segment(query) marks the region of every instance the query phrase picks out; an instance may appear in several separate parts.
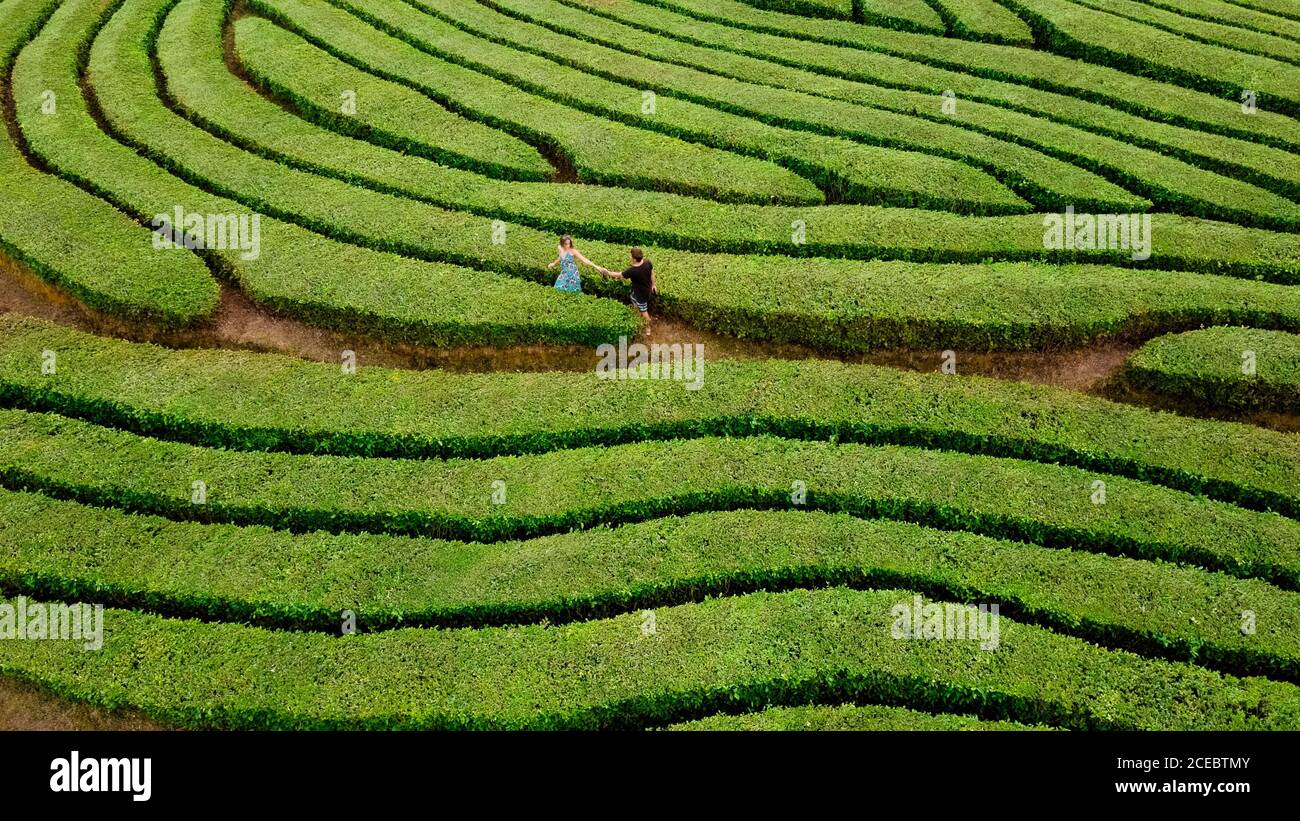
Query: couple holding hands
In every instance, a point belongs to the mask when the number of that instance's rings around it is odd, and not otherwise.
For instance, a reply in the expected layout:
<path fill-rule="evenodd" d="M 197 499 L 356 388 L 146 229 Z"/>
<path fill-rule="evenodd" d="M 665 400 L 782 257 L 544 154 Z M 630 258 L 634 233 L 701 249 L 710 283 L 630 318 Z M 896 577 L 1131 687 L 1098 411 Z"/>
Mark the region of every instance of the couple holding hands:
<path fill-rule="evenodd" d="M 563 235 L 560 240 L 557 258 L 548 265 L 548 270 L 560 265 L 560 273 L 555 283 L 555 289 L 568 292 L 581 292 L 581 282 L 576 262 L 582 262 L 609 278 L 627 280 L 631 286 L 631 302 L 647 322 L 647 336 L 651 317 L 649 311 L 651 298 L 658 294 L 651 261 L 646 259 L 641 247 L 630 248 L 631 265 L 621 272 L 612 271 L 593 263 L 577 250 L 570 235 Z"/>

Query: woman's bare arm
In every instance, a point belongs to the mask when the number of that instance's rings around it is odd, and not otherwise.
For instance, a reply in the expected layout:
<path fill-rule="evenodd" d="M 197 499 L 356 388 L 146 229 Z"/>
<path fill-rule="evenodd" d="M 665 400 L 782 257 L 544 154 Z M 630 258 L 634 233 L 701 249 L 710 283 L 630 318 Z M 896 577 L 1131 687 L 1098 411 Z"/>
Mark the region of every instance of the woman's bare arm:
<path fill-rule="evenodd" d="M 601 270 L 601 267 L 592 262 L 587 258 L 578 250 L 575 247 L 572 251 L 576 259 L 585 264 L 597 270 Z"/>

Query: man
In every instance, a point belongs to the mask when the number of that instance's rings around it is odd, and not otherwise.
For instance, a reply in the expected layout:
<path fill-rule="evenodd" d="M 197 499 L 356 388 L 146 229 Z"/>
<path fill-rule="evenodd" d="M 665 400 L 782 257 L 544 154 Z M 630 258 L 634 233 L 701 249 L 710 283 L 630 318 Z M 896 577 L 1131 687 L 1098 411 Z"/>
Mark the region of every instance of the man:
<path fill-rule="evenodd" d="M 601 272 L 610 278 L 629 280 L 631 287 L 631 303 L 641 314 L 646 321 L 646 337 L 650 336 L 650 326 L 651 318 L 649 311 L 651 298 L 658 293 L 651 261 L 645 258 L 643 250 L 639 247 L 630 248 L 631 265 L 620 273 L 602 268 Z"/>

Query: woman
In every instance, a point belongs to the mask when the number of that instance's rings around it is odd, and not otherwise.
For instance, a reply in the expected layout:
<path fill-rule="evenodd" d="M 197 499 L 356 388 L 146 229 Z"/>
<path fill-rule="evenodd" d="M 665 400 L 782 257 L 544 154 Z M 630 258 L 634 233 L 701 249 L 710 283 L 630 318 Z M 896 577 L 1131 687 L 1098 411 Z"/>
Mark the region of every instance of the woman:
<path fill-rule="evenodd" d="M 564 234 L 560 239 L 557 258 L 547 266 L 549 271 L 559 264 L 561 270 L 553 286 L 558 290 L 568 292 L 581 293 L 581 280 L 575 260 L 579 261 L 595 269 L 600 270 L 598 266 L 591 262 L 579 251 L 574 247 L 572 237 Z"/>

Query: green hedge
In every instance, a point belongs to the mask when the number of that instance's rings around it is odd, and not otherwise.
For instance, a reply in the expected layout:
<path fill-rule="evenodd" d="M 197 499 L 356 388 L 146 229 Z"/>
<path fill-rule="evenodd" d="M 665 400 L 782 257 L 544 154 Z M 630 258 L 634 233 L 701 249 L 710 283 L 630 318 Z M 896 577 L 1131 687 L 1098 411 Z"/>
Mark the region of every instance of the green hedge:
<path fill-rule="evenodd" d="M 1210 22 L 1226 24 L 1237 27 L 1293 39 L 1300 39 L 1300 19 L 1283 17 L 1247 8 L 1249 2 L 1234 3 L 1223 0 L 1149 0 L 1150 5 L 1176 12 L 1180 15 Z M 1292 11 L 1300 18 L 1300 11 L 1291 6 Z"/>
<path fill-rule="evenodd" d="M 1035 30 L 1036 38 L 1056 53 L 1107 65 L 1164 82 L 1184 86 L 1238 101 L 1243 90 L 1256 91 L 1260 108 L 1300 117 L 1300 67 L 1218 46 L 1199 43 L 1158 28 L 1059 0 L 1005 0 L 1008 6 L 1025 18 Z"/>
<path fill-rule="evenodd" d="M 617 48 L 623 42 L 636 38 L 639 54 L 673 64 L 686 65 L 741 80 L 785 88 L 922 118 L 949 126 L 957 125 L 1020 144 L 1116 178 L 1128 186 L 1157 184 L 1201 200 L 1205 190 L 1224 181 L 1192 171 L 1171 158 L 1247 181 L 1293 199 L 1300 198 L 1300 172 L 1290 151 L 1142 119 L 1103 105 L 1049 95 L 1056 105 L 1046 116 L 1032 116 L 1021 111 L 962 98 L 954 113 L 942 113 L 937 90 L 927 93 L 853 81 L 788 66 L 647 31 L 664 12 L 640 6 L 588 10 L 553 4 L 535 18 L 548 27 L 561 23 L 575 35 Z M 692 28 L 674 29 L 691 41 L 709 34 Z M 727 38 L 713 37 L 708 41 L 724 47 Z M 515 0 L 498 0 L 494 5 L 509 2 L 511 8 L 521 5 Z M 1190 184 L 1189 171 L 1200 184 Z"/>
<path fill-rule="evenodd" d="M 0 129 L 0 169 L 6 181 L 0 201 L 0 250 L 28 266 L 39 277 L 62 288 L 95 309 L 129 320 L 150 322 L 169 327 L 183 327 L 207 320 L 215 313 L 219 295 L 217 283 L 199 258 L 185 251 L 164 252 L 153 249 L 151 232 L 104 202 L 57 178 L 31 168 L 6 129 Z M 10 7 L 0 44 L 0 76 L 8 76 L 18 50 L 34 37 L 54 9 L 50 3 L 27 2 Z M 39 114 L 47 96 L 39 92 L 29 97 L 16 97 L 17 107 L 51 119 L 64 115 L 65 99 L 55 96 L 55 114 Z"/>
<path fill-rule="evenodd" d="M 760 7 L 769 8 L 788 13 L 849 20 L 853 17 L 853 0 L 753 0 L 753 4 Z"/>
<path fill-rule="evenodd" d="M 1061 207 L 1072 202 L 1080 209 L 1085 202 L 1102 211 L 1146 210 L 1149 203 L 1073 163 L 1077 156 L 1032 133 L 1034 129 L 982 129 L 980 136 L 940 111 L 940 99 L 831 78 L 729 52 L 695 46 L 640 30 L 582 10 L 536 0 L 495 0 L 471 7 L 448 0 L 417 0 L 411 4 L 490 39 L 620 81 L 665 88 L 675 95 L 796 127 L 949 156 L 982 168 L 1040 207 Z M 1090 158 L 1081 163 L 1130 187 L 1135 180 L 1171 181 L 1175 188 L 1196 192 L 1171 174 L 1168 159 L 1146 156 L 1142 164 L 1120 161 L 1124 173 L 1113 173 L 1114 161 L 1093 162 L 1106 154 L 1094 147 L 1081 153 Z M 404 11 L 374 0 L 333 0 L 378 25 L 409 38 L 434 36 L 439 30 Z M 847 101 L 827 99 L 846 86 L 854 90 Z M 621 44 L 634 39 L 638 44 L 637 55 L 623 54 Z M 603 47 L 573 50 L 574 37 Z M 793 90 L 781 90 L 779 79 L 794 75 Z M 514 70 L 504 56 L 493 64 L 501 71 Z M 1090 135 L 1080 135 L 1084 143 L 1113 143 Z M 1227 208 L 1220 215 L 1245 215 L 1238 209 Z M 1193 171 L 1194 175 L 1222 183 L 1223 179 Z M 1074 136 L 1071 129 L 1055 126 L 1055 131 Z M 493 14 L 485 5 L 510 16 Z M 1184 176 L 1189 170 L 1174 162 Z M 464 50 L 476 49 L 471 39 Z M 1120 145 L 1120 156 L 1131 149 Z M 1145 170 L 1154 163 L 1156 174 Z"/>
<path fill-rule="evenodd" d="M 1149 204 L 1092 174 L 1028 148 L 913 116 L 909 111 L 891 112 L 830 100 L 818 92 L 802 93 L 774 88 L 769 75 L 751 76 L 748 83 L 679 65 L 684 58 L 639 31 L 563 6 L 516 0 L 471 6 L 445 0 L 423 0 L 412 4 L 429 15 L 403 5 L 363 0 L 343 0 L 334 3 L 377 27 L 428 52 L 451 57 L 549 95 L 578 101 L 620 118 L 636 117 L 625 86 L 653 89 L 672 96 L 653 117 L 655 122 L 682 121 L 688 112 L 703 126 L 735 122 L 735 115 L 760 119 L 764 122 L 899 149 L 943 156 L 980 168 L 1039 206 L 1092 203 L 1100 210 L 1145 209 Z M 967 187 L 964 181 L 949 197 L 966 196 L 973 204 L 949 203 L 948 210 L 1008 210 L 1006 201 Z M 951 178 L 947 164 L 928 171 Z M 937 190 L 926 193 L 938 206 L 944 204 Z M 636 40 L 638 51 L 629 54 L 622 44 Z M 756 144 L 780 145 L 755 133 Z M 574 38 L 591 44 L 574 49 Z"/>
<path fill-rule="evenodd" d="M 1300 124 L 1290 117 L 1266 109 L 1244 119 L 1238 99 L 1227 100 L 1197 91 L 1175 87 L 1111 68 L 1030 49 L 981 43 L 796 16 L 761 10 L 738 0 L 646 0 L 642 3 L 597 8 L 599 12 L 625 17 L 634 10 L 656 31 L 679 30 L 688 23 L 677 14 L 655 15 L 654 5 L 700 20 L 817 43 L 845 46 L 858 51 L 857 61 L 872 60 L 872 53 L 887 54 L 951 71 L 933 75 L 938 88 L 952 88 L 963 82 L 962 98 L 992 95 L 989 100 L 1031 112 L 1077 110 L 1079 127 L 1103 121 L 1108 110 L 1128 112 L 1155 120 L 1295 150 L 1300 147 Z M 916 67 L 897 64 L 893 74 L 880 77 L 886 85 L 898 85 L 898 79 L 916 74 Z M 741 40 L 745 32 L 735 30 L 719 39 L 723 47 L 737 49 L 730 41 Z M 976 83 L 962 74 L 1003 82 Z M 579 0 L 559 0 L 577 6 Z M 1034 89 L 1057 93 L 1044 95 Z M 1085 100 L 1102 105 L 1086 106 Z"/>
<path fill-rule="evenodd" d="M 1270 14 L 1300 21 L 1300 10 L 1296 9 L 1293 0 L 1236 0 L 1236 4 Z"/>
<path fill-rule="evenodd" d="M 935 9 L 950 31 L 957 36 L 967 39 L 1029 47 L 1033 45 L 1033 35 L 1025 22 L 994 0 L 934 0 Z"/>
<path fill-rule="evenodd" d="M 897 707 L 844 705 L 832 706 L 810 705 L 806 706 L 771 708 L 760 712 L 735 715 L 722 714 L 670 726 L 666 729 L 677 731 L 876 731 L 1019 731 L 1048 728 L 1033 727 L 1006 721 L 988 721 L 968 716 L 948 714 L 930 714 Z"/>
<path fill-rule="evenodd" d="M 550 147 L 574 165 L 582 180 L 603 185 L 661 190 L 730 202 L 813 204 L 823 202 L 823 194 L 806 178 L 758 158 L 744 157 L 725 151 L 726 145 L 705 146 L 610 120 L 563 105 L 449 62 L 423 60 L 425 82 L 415 90 L 395 88 L 395 84 L 319 56 L 311 47 L 284 36 L 262 48 L 257 41 L 274 35 L 249 33 L 257 20 L 237 25 L 240 59 L 259 83 L 292 100 L 307 117 L 328 126 L 357 136 L 357 127 L 337 116 L 338 88 L 365 89 L 365 98 L 388 100 L 400 110 L 404 98 L 429 96 L 439 104 L 482 123 Z M 284 48 L 284 65 L 257 60 L 266 56 L 266 48 Z M 386 139 L 381 144 L 402 149 L 402 140 Z M 640 110 L 640 90 L 629 90 Z"/>
<path fill-rule="evenodd" d="M 337 129 L 337 92 L 297 78 L 314 77 L 326 85 L 363 86 L 377 99 L 392 98 L 399 108 L 398 96 L 432 97 L 438 103 L 486 125 L 525 137 L 532 142 L 548 146 L 573 164 L 582 180 L 595 184 L 665 191 L 727 202 L 774 203 L 810 205 L 824 201 L 824 194 L 802 174 L 816 164 L 788 169 L 770 163 L 766 156 L 744 157 L 726 150 L 733 147 L 717 139 L 704 144 L 686 131 L 655 133 L 649 120 L 630 123 L 616 122 L 549 99 L 446 61 L 421 59 L 423 83 L 414 90 L 402 90 L 398 84 L 358 71 L 322 55 L 294 38 L 281 37 L 264 47 L 239 41 L 258 38 L 247 27 L 256 27 L 256 20 L 237 25 L 240 60 L 259 83 L 287 97 L 311 119 Z M 283 65 L 263 60 L 267 49 L 285 48 Z M 640 89 L 626 89 L 639 111 L 641 100 Z M 400 143 L 386 140 L 385 145 L 400 147 Z"/>
<path fill-rule="evenodd" d="M 943 21 L 924 0 L 749 0 L 750 5 L 785 13 L 838 20 L 852 20 L 911 31 L 944 33 Z"/>
<path fill-rule="evenodd" d="M 840 514 L 749 511 L 701 514 L 489 545 L 364 534 L 291 534 L 260 527 L 184 523 L 100 509 L 23 493 L 0 492 L 0 585 L 30 596 L 97 602 L 169 615 L 339 633 L 339 614 L 351 609 L 361 630 L 575 621 L 765 589 L 836 585 L 903 587 L 960 602 L 997 602 L 1003 614 L 1112 647 L 1199 664 L 1238 675 L 1265 674 L 1300 682 L 1300 594 L 1199 570 L 1002 541 L 893 522 L 859 520 Z M 1244 636 L 1240 630 L 1245 609 L 1255 613 L 1257 633 Z"/>
<path fill-rule="evenodd" d="M 198 130 L 162 107 L 153 96 L 132 91 L 146 71 L 149 21 L 130 14 L 115 16 L 108 29 L 115 36 L 98 38 L 89 69 L 107 117 L 129 138 L 148 143 L 157 158 L 176 170 L 229 190 L 248 191 L 247 202 L 345 239 L 420 258 L 471 264 L 550 280 L 538 260 L 553 258 L 554 236 L 516 227 L 506 245 L 491 245 L 491 222 L 351 187 L 256 158 Z M 896 237 L 906 237 L 894 254 L 986 261 L 991 253 L 1018 254 L 1043 257 L 1043 220 L 1034 215 L 980 219 L 902 209 L 849 209 L 852 220 L 809 224 L 810 235 L 827 234 L 808 253 L 833 253 L 839 248 L 857 246 L 856 255 L 870 254 Z M 1153 219 L 1153 265 L 1176 265 L 1209 255 L 1199 266 L 1206 270 L 1300 281 L 1300 266 L 1292 248 L 1300 249 L 1300 237 L 1168 217 Z M 780 249 L 791 249 L 789 213 L 737 209 L 718 231 L 745 234 L 748 244 Z M 716 268 L 722 260 L 673 255 L 674 265 Z M 761 260 L 754 263 L 779 267 L 784 298 L 790 298 L 788 261 Z M 1100 260 L 1129 260 L 1127 252 L 1099 251 L 1085 255 Z M 599 249 L 587 242 L 587 250 L 624 258 L 626 247 Z M 321 203 L 349 202 L 346 213 Z M 263 196 L 274 180 L 274 204 Z M 441 224 L 445 228 L 434 240 L 430 229 Z M 655 262 L 669 263 L 668 253 L 659 253 Z M 809 308 L 823 313 L 820 301 Z M 825 209 L 837 215 L 842 207 Z"/>
<path fill-rule="evenodd" d="M 580 230 L 581 236 L 633 244 L 652 239 L 679 247 L 742 252 L 779 251 L 776 238 L 766 242 L 763 236 L 788 238 L 791 221 L 798 219 L 843 224 L 846 234 L 856 225 L 858 231 L 870 230 L 867 220 L 854 215 L 854 209 L 790 209 L 737 207 L 670 195 L 574 185 L 556 186 L 503 183 L 439 167 L 334 134 L 298 119 L 259 96 L 227 72 L 217 39 L 203 36 L 207 25 L 219 25 L 216 7 L 185 2 L 170 15 L 160 37 L 164 46 L 173 37 L 178 48 L 163 48 L 160 55 L 170 92 L 188 116 L 229 140 L 267 158 L 373 188 L 487 216 L 503 216 L 533 227 L 560 232 Z M 732 223 L 743 227 L 720 237 L 719 230 Z M 754 215 L 763 217 L 764 226 L 753 225 Z M 815 234 L 809 244 L 819 245 Z"/>
<path fill-rule="evenodd" d="M 216 311 L 219 295 L 218 284 L 198 256 L 183 250 L 168 252 L 153 249 L 151 232 L 108 204 L 55 177 L 44 175 L 28 166 L 6 135 L 0 149 L 0 171 L 5 177 L 5 189 L 0 201 L 0 250 L 27 266 L 40 278 L 64 290 L 88 306 L 118 318 L 173 328 L 187 327 L 209 320 Z"/>
<path fill-rule="evenodd" d="M 248 262 L 234 252 L 207 252 L 215 266 L 233 276 L 256 302 L 300 318 L 398 340 L 437 344 L 556 342 L 589 344 L 637 332 L 624 307 L 586 297 L 573 297 L 497 275 L 457 266 L 419 262 L 340 243 L 264 216 L 261 221 L 261 257 Z M 79 54 L 103 12 L 84 1 L 63 5 L 40 35 L 22 54 L 14 69 L 13 82 L 16 99 L 38 99 L 42 89 L 56 92 L 60 115 L 46 118 L 27 106 L 18 106 L 18 120 L 31 149 L 60 174 L 90 188 L 144 222 L 181 204 L 186 212 L 206 214 L 246 213 L 250 207 L 186 184 L 101 131 L 85 104 L 78 81 Z M 152 80 L 141 90 L 152 94 Z"/>
<path fill-rule="evenodd" d="M 825 260 L 797 264 L 803 287 L 790 290 L 791 259 L 708 256 L 648 248 L 659 269 L 663 310 L 701 326 L 734 335 L 804 342 L 829 349 L 860 350 L 884 344 L 931 343 L 972 347 L 1033 347 L 1047 340 L 1066 343 L 1121 331 L 1179 329 L 1208 321 L 1293 327 L 1278 311 L 1288 298 L 1284 288 L 1262 293 L 1258 284 L 1091 269 L 991 268 L 913 268 L 877 263 L 871 266 Z M 98 40 L 89 76 L 110 119 L 139 138 L 149 140 L 158 159 L 225 193 L 250 192 L 243 202 L 347 239 L 424 258 L 444 260 L 550 281 L 541 263 L 553 257 L 554 235 L 511 225 L 506 245 L 491 245 L 491 221 L 348 186 L 338 181 L 299 172 L 249 154 L 202 131 L 163 108 L 153 96 L 136 91 L 148 71 L 146 55 L 129 50 L 131 70 L 121 64 L 116 38 Z M 809 220 L 809 233 L 818 251 L 857 244 L 861 254 L 873 250 L 878 237 L 901 237 L 918 250 L 902 252 L 932 257 L 937 238 L 947 234 L 948 254 L 986 260 L 989 247 L 1007 247 L 1008 235 L 1020 235 L 1026 254 L 1041 255 L 1042 219 L 1034 216 L 996 219 L 1026 221 L 1020 224 L 894 209 L 852 209 L 840 224 Z M 1157 216 L 1153 221 L 1154 258 L 1170 262 L 1206 251 L 1224 257 L 1223 268 L 1245 274 L 1300 266 L 1289 259 L 1286 242 L 1300 247 L 1300 238 Z M 752 246 L 790 248 L 790 211 L 735 207 L 720 229 Z M 583 242 L 586 253 L 608 265 L 624 258 L 626 248 Z M 428 310 L 423 302 L 386 289 L 381 295 L 414 313 Z M 593 311 L 589 301 L 546 295 L 555 305 L 575 311 Z M 294 275 L 275 284 L 319 292 L 321 285 Z M 445 289 L 427 281 L 412 290 L 436 300 Z M 448 293 L 444 302 L 465 312 L 475 306 Z M 629 323 L 622 306 L 605 304 L 616 322 Z M 596 293 L 622 296 L 622 288 L 592 283 Z M 316 275 L 347 294 L 347 284 L 330 277 L 328 269 Z M 273 181 L 279 181 L 274 204 L 261 196 Z M 1135 306 L 1134 292 L 1116 288 L 1122 282 L 1139 290 Z M 982 302 L 971 302 L 971 287 L 981 292 Z M 839 215 L 846 206 L 816 212 Z M 944 231 L 935 220 L 954 219 Z M 925 289 L 927 300 L 916 300 L 917 289 Z M 349 202 L 344 213 L 331 203 Z M 174 186 L 179 182 L 153 169 Z"/>
<path fill-rule="evenodd" d="M 1290 155 L 1279 163 L 1278 152 L 1243 149 L 1252 179 L 1287 178 L 1269 185 L 1282 193 L 1265 192 L 1254 185 L 1232 180 L 1138 145 L 1131 145 L 1127 134 L 1116 138 L 1082 133 L 1077 129 L 1054 123 L 1012 125 L 980 108 L 952 120 L 969 123 L 973 117 L 996 123 L 979 125 L 980 130 L 1082 165 L 1176 212 L 1289 231 L 1300 229 L 1300 206 L 1282 194 L 1300 193 L 1300 173 Z M 903 84 L 899 78 L 909 67 L 896 58 L 750 33 L 702 23 L 655 10 L 628 13 L 606 11 L 639 23 L 668 27 L 672 35 L 724 49 L 739 48 L 746 55 L 766 56 L 781 63 L 822 67 L 838 75 L 827 82 L 844 84 L 843 75 L 891 86 L 928 87 L 931 97 L 906 105 L 895 99 L 891 106 L 896 112 L 925 111 L 948 127 L 954 123 L 939 112 L 939 95 L 947 89 L 957 93 L 959 112 L 976 86 L 1000 85 L 962 75 L 946 78 L 944 72 L 914 63 L 910 66 L 918 82 Z M 580 38 L 596 37 L 614 48 L 632 38 L 641 39 L 636 29 L 627 29 L 585 12 L 532 0 L 490 0 L 490 5 L 522 14 L 527 9 L 529 18 Z M 669 62 L 681 62 L 672 39 L 647 37 L 654 55 Z M 1149 142 L 1153 131 L 1178 131 L 1154 128 L 1132 116 L 1108 117 L 1121 122 Z M 439 8 L 441 13 L 463 17 L 470 13 L 452 0 L 420 0 L 416 5 Z M 1096 128 L 1090 115 L 1101 106 L 1069 100 L 1064 107 L 1086 109 L 1084 129 Z M 1242 160 L 1216 160 L 1209 164 L 1227 170 Z M 1037 191 L 1020 191 L 1038 203 L 1044 199 Z M 726 61 L 724 55 L 702 58 L 712 64 Z M 374 0 L 334 0 L 341 2 L 375 5 Z M 855 118 L 841 114 L 826 121 L 845 120 L 851 124 Z M 775 100 L 779 93 L 769 88 L 762 97 Z M 862 83 L 848 83 L 857 98 Z M 1023 94 L 1024 88 L 1010 87 L 1009 94 Z M 1263 163 L 1257 153 L 1272 157 L 1271 163 Z M 1217 150 L 1210 152 L 1231 158 L 1232 153 Z M 809 78 L 814 94 L 824 95 Z M 823 100 L 819 106 L 829 109 L 833 104 Z M 793 104 L 787 106 L 793 113 L 802 110 Z M 1077 126 L 1084 117 L 1071 117 Z M 1285 171 L 1266 172 L 1270 166 Z M 1207 153 L 1193 149 L 1184 154 Z"/>
<path fill-rule="evenodd" d="M 1225 47 L 1289 63 L 1300 63 L 1300 43 L 1260 32 L 1246 30 L 1235 26 L 1205 21 L 1126 0 L 1074 0 L 1080 5 L 1107 12 L 1172 33 L 1196 42 Z"/>
<path fill-rule="evenodd" d="M 1194 667 L 1113 651 L 1002 618 L 999 649 L 987 652 L 971 641 L 905 641 L 892 638 L 890 608 L 913 594 L 895 590 L 864 592 L 835 589 L 743 596 L 656 610 L 655 633 L 643 636 L 641 613 L 570 625 L 442 631 L 407 629 L 339 638 L 316 633 L 272 632 L 248 626 L 184 621 L 106 609 L 103 649 L 89 653 L 74 641 L 0 641 L 0 673 L 33 681 L 58 694 L 107 708 L 134 707 L 161 721 L 194 727 L 306 729 L 310 728 L 607 729 L 658 726 L 711 715 L 810 702 L 869 702 L 1077 729 L 1287 729 L 1300 724 L 1300 688 L 1258 677 L 1239 679 Z"/>
<path fill-rule="evenodd" d="M 852 16 L 854 21 L 908 31 L 926 32 L 942 35 L 945 31 L 943 21 L 925 0 L 851 0 Z"/>
<path fill-rule="evenodd" d="M 1045 153 L 1120 178 L 1129 186 L 1159 183 L 1198 199 L 1223 180 L 1195 175 L 1200 185 L 1184 179 L 1190 170 L 1170 158 L 1249 182 L 1292 199 L 1300 199 L 1300 170 L 1291 151 L 1147 120 L 1098 104 L 1053 95 L 1052 100 L 1061 102 L 1045 117 L 962 98 L 954 113 L 943 113 L 935 92 L 912 91 L 846 80 L 652 33 L 643 26 L 653 25 L 655 10 L 634 6 L 588 11 L 552 4 L 538 20 L 546 26 L 562 22 L 578 36 L 615 47 L 635 37 L 641 55 L 738 79 L 807 93 L 901 113 L 950 126 L 957 124 L 1004 140 L 1027 145 Z M 623 18 L 636 28 L 619 22 Z"/>
<path fill-rule="evenodd" d="M 379 16 L 400 21 L 396 26 L 381 24 L 390 37 L 338 9 L 286 0 L 273 3 L 259 2 L 252 5 L 347 62 L 430 95 L 443 95 L 448 77 L 464 71 L 484 82 L 500 82 L 595 116 L 776 163 L 802 175 L 845 202 L 879 202 L 902 207 L 929 207 L 983 214 L 1023 213 L 1031 208 L 989 175 L 961 163 L 926 153 L 860 144 L 833 137 L 782 128 L 757 119 L 719 110 L 664 94 L 666 80 L 655 73 L 671 73 L 672 69 L 650 61 L 640 61 L 649 71 L 622 84 L 473 37 L 402 5 L 378 7 Z M 341 71 L 337 61 L 320 57 L 280 69 L 273 56 L 281 50 L 293 50 L 294 37 L 284 47 L 268 41 L 259 51 L 264 61 L 247 63 L 250 74 L 281 89 L 289 85 L 284 74 Z M 709 85 L 727 85 L 728 80 L 701 74 L 695 99 L 709 96 Z M 653 114 L 643 112 L 645 90 L 660 92 Z M 237 35 L 259 30 L 255 22 L 239 22 Z M 574 55 L 574 42 L 569 39 L 567 54 Z M 875 140 L 891 147 L 899 142 Z M 269 30 L 262 37 L 276 37 Z"/>
<path fill-rule="evenodd" d="M 1141 387 L 1190 402 L 1237 410 L 1267 410 L 1300 413 L 1300 336 L 1238 327 L 1213 327 L 1154 339 L 1131 355 L 1125 367 L 1126 378 Z M 1246 372 L 1252 363 L 1255 370 Z"/>
<path fill-rule="evenodd" d="M 652 442 L 476 460 L 414 461 L 213 450 L 146 438 L 54 415 L 0 410 L 5 429 L 0 444 L 0 475 L 8 487 L 43 491 L 62 498 L 199 521 L 259 524 L 293 530 L 366 531 L 484 541 L 524 538 L 605 523 L 626 523 L 677 513 L 746 508 L 791 508 L 795 480 L 806 483 L 808 509 L 905 520 L 1003 537 L 1133 556 L 1194 563 L 1242 577 L 1257 577 L 1300 588 L 1300 522 L 1116 476 L 1013 459 L 896 447 L 797 441 L 759 437 Z M 1092 503 L 1095 480 L 1106 483 L 1106 504 Z M 192 495 L 195 480 L 205 482 L 206 500 L 195 505 Z M 496 482 L 504 482 L 504 502 L 493 503 Z"/>
<path fill-rule="evenodd" d="M 315 121 L 326 123 L 332 130 L 406 154 L 424 157 L 445 165 L 508 179 L 543 181 L 551 175 L 552 168 L 537 151 L 513 136 L 452 112 L 415 91 L 355 71 L 345 75 L 319 60 L 313 62 L 305 52 L 313 50 L 308 44 L 285 37 L 273 44 L 282 51 L 272 58 L 282 81 L 276 88 L 285 88 L 285 82 L 300 90 L 286 94 Z M 258 37 L 251 36 L 236 38 L 236 54 L 247 67 L 252 56 L 260 54 Z M 164 25 L 158 44 L 159 59 L 180 57 L 168 34 L 178 27 Z M 340 105 L 342 89 L 355 94 L 356 108 L 353 114 L 343 114 Z M 184 20 L 184 6 L 179 6 L 171 18 Z M 265 74 L 259 73 L 256 78 L 265 82 Z M 269 56 L 261 52 L 263 64 Z M 189 17 L 196 4 L 190 3 Z M 259 22 L 249 17 L 247 24 Z"/>
<path fill-rule="evenodd" d="M 1249 506 L 1270 507 L 1300 518 L 1300 445 L 1293 436 L 1249 426 L 1176 416 L 1048 387 L 820 361 L 708 362 L 700 390 L 688 391 L 678 382 L 600 380 L 589 372 L 463 374 L 385 369 L 361 362 L 356 373 L 344 378 L 337 365 L 313 363 L 279 355 L 217 350 L 175 350 L 102 338 L 32 318 L 0 317 L 0 399 L 11 405 L 74 416 L 112 427 L 219 448 L 420 459 L 538 453 L 562 448 L 617 444 L 649 438 L 768 434 L 797 438 L 914 445 L 1067 464 L 1124 475 Z M 55 375 L 40 374 L 42 351 L 55 350 L 60 367 Z"/>

